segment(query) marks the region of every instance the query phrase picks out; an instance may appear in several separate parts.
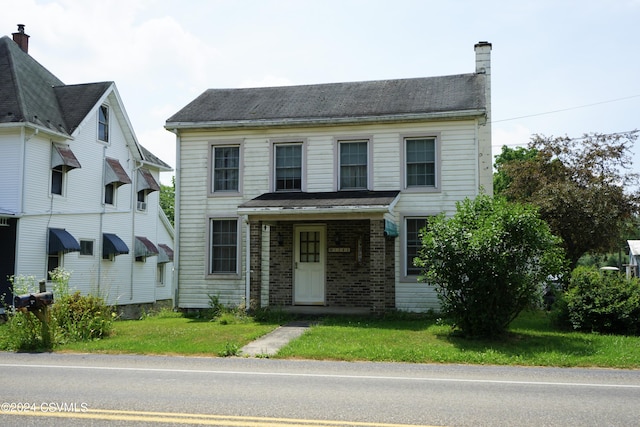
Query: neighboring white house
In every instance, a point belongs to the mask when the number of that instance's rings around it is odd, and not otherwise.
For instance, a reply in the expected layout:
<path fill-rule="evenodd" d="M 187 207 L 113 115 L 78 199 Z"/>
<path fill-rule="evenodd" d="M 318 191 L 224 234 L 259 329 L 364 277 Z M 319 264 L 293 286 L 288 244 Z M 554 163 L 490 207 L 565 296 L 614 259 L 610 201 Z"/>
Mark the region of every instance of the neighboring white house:
<path fill-rule="evenodd" d="M 350 308 L 376 312 L 392 309 L 423 311 L 440 306 L 432 286 L 416 282 L 420 272 L 412 263 L 420 245 L 419 232 L 429 216 L 454 213 L 457 202 L 482 192 L 492 193 L 490 42 L 475 44 L 476 66 L 474 73 L 438 77 L 281 87 L 207 90 L 166 121 L 165 128 L 177 135 L 176 202 L 176 234 L 177 306 L 184 309 L 206 308 L 211 296 L 218 296 L 223 303 L 240 304 L 247 300 L 254 306 L 314 306 Z"/>
<path fill-rule="evenodd" d="M 628 264 L 625 265 L 626 269 L 626 277 L 640 277 L 640 275 L 638 271 L 640 263 L 640 240 L 627 240 L 629 248 L 629 259 Z"/>
<path fill-rule="evenodd" d="M 22 25 L 12 38 L 0 37 L 0 147 L 3 164 L 0 173 L 0 294 L 5 294 L 5 301 L 11 302 L 10 275 L 34 276 L 41 280 L 58 265 L 71 272 L 70 288 L 104 296 L 109 304 L 131 306 L 173 299 L 173 228 L 159 206 L 159 173 L 172 168 L 139 145 L 114 82 L 66 85 L 28 54 L 28 38 Z"/>

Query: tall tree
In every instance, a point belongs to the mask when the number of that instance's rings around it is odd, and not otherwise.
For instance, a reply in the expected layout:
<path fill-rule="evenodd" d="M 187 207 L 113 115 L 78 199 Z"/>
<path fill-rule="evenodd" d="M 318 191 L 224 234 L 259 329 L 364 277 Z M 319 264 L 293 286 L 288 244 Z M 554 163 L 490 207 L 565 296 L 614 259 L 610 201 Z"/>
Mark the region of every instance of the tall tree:
<path fill-rule="evenodd" d="M 499 180 L 497 194 L 503 194 L 508 200 L 530 203 L 539 207 L 540 216 L 549 224 L 553 233 L 562 238 L 566 253 L 572 268 L 576 265 L 580 257 L 587 252 L 605 252 L 617 249 L 621 233 L 626 231 L 625 227 L 638 212 L 640 197 L 638 189 L 638 174 L 631 172 L 631 148 L 638 136 L 638 131 L 610 134 L 590 133 L 580 138 L 533 136 L 526 149 L 513 150 L 505 147 L 497 158 L 494 180 Z"/>
<path fill-rule="evenodd" d="M 161 187 L 160 194 L 160 203 L 161 207 L 167 216 L 171 224 L 174 225 L 174 214 L 175 192 L 175 177 L 172 177 L 172 185 L 170 186 L 162 184 L 159 186 Z"/>

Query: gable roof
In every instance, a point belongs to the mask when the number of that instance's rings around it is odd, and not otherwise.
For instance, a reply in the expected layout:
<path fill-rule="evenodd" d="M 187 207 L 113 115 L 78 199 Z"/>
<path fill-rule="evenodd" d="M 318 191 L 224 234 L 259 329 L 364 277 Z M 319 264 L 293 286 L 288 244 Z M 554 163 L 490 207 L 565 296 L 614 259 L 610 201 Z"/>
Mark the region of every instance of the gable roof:
<path fill-rule="evenodd" d="M 7 36 L 2 36 L 0 40 L 0 125 L 27 124 L 70 138 L 81 123 L 92 111 L 100 100 L 111 91 L 118 103 L 121 103 L 113 81 L 66 85 L 48 70 L 20 48 L 16 42 Z M 133 134 L 133 129 L 125 129 L 125 135 L 135 142 L 142 160 L 168 171 L 173 168 L 140 145 Z M 120 116 L 126 122 L 126 126 L 130 127 L 126 113 L 122 110 Z"/>
<path fill-rule="evenodd" d="M 66 136 L 70 135 L 99 99 L 112 84 L 112 82 L 94 83 L 83 85 L 66 86 L 63 82 L 21 49 L 11 38 L 5 36 L 0 38 L 0 124 L 11 123 L 28 123 Z"/>
<path fill-rule="evenodd" d="M 392 120 L 444 116 L 483 115 L 486 109 L 485 90 L 485 75 L 476 73 L 447 76 L 374 81 L 240 89 L 209 89 L 168 119 L 165 128 L 211 127 L 300 124 L 318 124 L 324 122 L 356 122 L 366 120 Z"/>

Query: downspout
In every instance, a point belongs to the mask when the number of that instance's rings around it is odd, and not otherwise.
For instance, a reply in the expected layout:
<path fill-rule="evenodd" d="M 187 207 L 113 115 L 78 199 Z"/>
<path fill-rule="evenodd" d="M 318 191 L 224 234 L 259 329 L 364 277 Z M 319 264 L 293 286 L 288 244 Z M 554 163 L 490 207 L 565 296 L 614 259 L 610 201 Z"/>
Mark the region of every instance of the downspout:
<path fill-rule="evenodd" d="M 137 204 L 137 183 L 138 177 L 137 170 L 142 166 L 142 162 L 139 166 L 135 166 L 136 162 L 134 158 L 134 167 L 132 171 L 133 176 L 131 201 L 132 223 L 131 240 L 133 247 L 133 252 L 132 261 L 130 267 L 130 298 L 131 302 L 134 298 L 133 296 L 134 290 L 134 278 L 135 256 L 135 231 Z"/>
<path fill-rule="evenodd" d="M 100 213 L 99 230 L 99 236 L 98 241 L 102 243 L 99 245 L 98 252 L 101 253 L 104 244 L 103 237 L 103 229 L 104 217 L 106 212 L 105 197 L 106 189 L 104 184 L 105 180 L 106 172 L 106 145 L 103 145 L 103 152 L 102 161 L 103 165 L 102 174 L 102 198 L 101 202 L 102 206 L 102 209 Z M 99 255 L 98 269 L 97 280 L 97 292 L 100 296 L 101 279 L 102 255 Z"/>
<path fill-rule="evenodd" d="M 245 241 L 245 282 L 245 310 L 248 312 L 250 308 L 250 281 L 251 277 L 250 252 L 250 226 L 248 214 L 244 216 L 245 228 L 245 234 L 246 232 Z"/>
<path fill-rule="evenodd" d="M 181 171 L 180 164 L 181 140 L 179 130 L 175 129 L 172 131 L 176 136 L 176 163 L 174 183 L 175 183 L 174 198 L 174 261 L 173 278 L 172 283 L 174 287 L 174 307 L 175 309 L 179 308 L 179 284 L 180 252 L 180 198 L 181 180 L 180 182 Z"/>

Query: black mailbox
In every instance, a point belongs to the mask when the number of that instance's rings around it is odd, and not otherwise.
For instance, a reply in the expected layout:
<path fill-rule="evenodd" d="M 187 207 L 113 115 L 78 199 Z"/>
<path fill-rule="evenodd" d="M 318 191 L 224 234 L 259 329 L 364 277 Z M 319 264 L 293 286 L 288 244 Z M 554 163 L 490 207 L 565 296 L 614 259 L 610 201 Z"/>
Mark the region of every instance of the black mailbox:
<path fill-rule="evenodd" d="M 16 309 L 21 308 L 25 308 L 29 310 L 41 308 L 52 304 L 54 300 L 52 292 L 41 292 L 39 293 L 22 295 L 14 297 L 14 306 Z"/>
<path fill-rule="evenodd" d="M 35 297 L 31 294 L 24 294 L 26 295 L 15 296 L 14 299 L 14 307 L 17 308 L 31 308 L 35 303 Z"/>
<path fill-rule="evenodd" d="M 35 308 L 39 308 L 50 305 L 52 304 L 54 300 L 52 292 L 39 292 L 41 293 L 32 294 L 32 295 L 35 299 Z"/>

